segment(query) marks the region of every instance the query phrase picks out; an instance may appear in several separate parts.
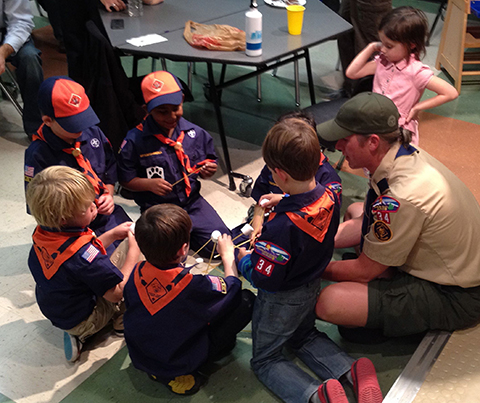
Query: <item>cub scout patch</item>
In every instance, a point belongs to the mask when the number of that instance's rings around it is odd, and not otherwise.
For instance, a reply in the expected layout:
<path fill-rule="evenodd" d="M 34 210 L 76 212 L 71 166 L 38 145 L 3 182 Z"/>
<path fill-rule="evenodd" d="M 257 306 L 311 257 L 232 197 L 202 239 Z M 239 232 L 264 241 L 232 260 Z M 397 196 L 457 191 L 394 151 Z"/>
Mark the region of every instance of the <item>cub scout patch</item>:
<path fill-rule="evenodd" d="M 341 183 L 337 182 L 332 182 L 328 184 L 325 186 L 334 192 L 338 195 L 341 195 L 342 193 L 342 187 Z"/>
<path fill-rule="evenodd" d="M 385 211 L 390 213 L 394 213 L 398 211 L 400 204 L 397 200 L 391 197 L 387 196 L 379 196 L 374 202 L 372 205 L 372 213 L 374 213 L 378 211 Z"/>
<path fill-rule="evenodd" d="M 211 283 L 213 292 L 214 291 L 221 292 L 222 294 L 226 294 L 227 292 L 227 287 L 224 279 L 220 277 L 214 276 L 207 276 L 207 277 Z"/>
<path fill-rule="evenodd" d="M 99 148 L 100 146 L 100 140 L 97 138 L 92 138 L 90 141 L 90 145 L 94 148 Z"/>
<path fill-rule="evenodd" d="M 275 263 L 280 263 L 278 264 L 285 265 L 290 259 L 289 253 L 284 250 L 276 245 L 272 243 L 264 241 L 257 241 L 254 246 L 256 253 Z"/>
<path fill-rule="evenodd" d="M 193 139 L 194 138 L 196 137 L 196 133 L 194 129 L 190 129 L 187 133 L 188 136 Z"/>
<path fill-rule="evenodd" d="M 373 229 L 375 236 L 379 241 L 384 242 L 389 241 L 392 237 L 392 232 L 390 228 L 385 222 L 381 221 L 376 221 L 373 225 Z"/>
<path fill-rule="evenodd" d="M 25 165 L 24 168 L 24 178 L 25 182 L 29 182 L 33 179 L 34 175 L 34 167 L 32 166 Z"/>
<path fill-rule="evenodd" d="M 147 178 L 151 179 L 152 178 L 158 178 L 165 179 L 164 175 L 164 171 L 163 167 L 155 166 L 151 167 L 146 168 Z"/>
<path fill-rule="evenodd" d="M 100 251 L 94 246 L 92 245 L 90 245 L 81 256 L 84 259 L 90 263 L 93 261 Z"/>
<path fill-rule="evenodd" d="M 157 278 L 154 278 L 146 287 L 147 294 L 152 304 L 153 304 L 167 294 L 167 290 L 163 286 Z"/>

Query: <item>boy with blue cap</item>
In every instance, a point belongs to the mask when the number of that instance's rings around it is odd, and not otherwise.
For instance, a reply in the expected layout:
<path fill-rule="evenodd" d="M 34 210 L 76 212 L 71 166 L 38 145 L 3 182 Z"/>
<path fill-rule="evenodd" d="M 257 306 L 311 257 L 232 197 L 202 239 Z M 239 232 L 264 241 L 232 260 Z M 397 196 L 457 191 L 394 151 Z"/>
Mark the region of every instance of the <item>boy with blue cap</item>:
<path fill-rule="evenodd" d="M 94 187 L 96 195 L 95 202 L 98 209 L 98 216 L 89 226 L 99 235 L 130 219 L 123 209 L 113 202 L 114 185 L 117 180 L 117 169 L 115 157 L 110 143 L 101 130 L 97 125 L 99 120 L 90 103 L 83 87 L 68 77 L 58 76 L 48 78 L 42 83 L 38 95 L 39 107 L 42 114 L 43 123 L 33 137 L 33 141 L 25 152 L 25 189 L 36 174 L 48 167 L 54 165 L 62 165 L 74 168 L 85 174 Z M 119 246 L 117 241 L 114 246 Z"/>
<path fill-rule="evenodd" d="M 118 159 L 119 179 L 122 186 L 134 192 L 134 200 L 139 205 L 142 213 L 154 204 L 171 203 L 182 207 L 189 215 L 192 221 L 191 240 L 191 249 L 197 250 L 207 243 L 201 253 L 209 257 L 213 246 L 213 242 L 208 243 L 213 231 L 217 230 L 224 234 L 231 233 L 212 206 L 200 195 L 200 184 L 198 177 L 205 179 L 209 178 L 216 172 L 217 166 L 213 140 L 208 132 L 183 118 L 183 103 L 184 97 L 182 84 L 175 76 L 165 71 L 157 71 L 146 76 L 141 85 L 148 112 L 148 115 L 142 124 L 129 131 L 121 147 Z"/>

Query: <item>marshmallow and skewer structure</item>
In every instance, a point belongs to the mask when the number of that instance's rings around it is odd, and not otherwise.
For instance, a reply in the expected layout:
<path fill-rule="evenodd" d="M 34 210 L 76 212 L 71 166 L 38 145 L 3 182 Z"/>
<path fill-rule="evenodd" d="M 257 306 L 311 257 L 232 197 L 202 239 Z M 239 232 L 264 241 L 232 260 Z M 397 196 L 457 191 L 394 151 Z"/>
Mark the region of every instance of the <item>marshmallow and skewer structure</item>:
<path fill-rule="evenodd" d="M 239 238 L 239 237 L 243 235 L 248 237 L 252 234 L 254 230 L 252 226 L 249 224 L 245 224 L 241 229 L 241 233 L 234 238 L 233 237 L 232 242 Z M 238 245 L 234 245 L 235 248 L 239 248 L 238 247 L 243 245 L 248 242 L 250 242 L 250 239 L 247 240 L 243 242 Z M 218 258 L 220 255 L 218 254 L 214 256 L 214 258 Z"/>
<path fill-rule="evenodd" d="M 260 207 L 262 207 L 262 208 L 270 201 L 267 199 L 262 199 L 259 203 Z"/>
<path fill-rule="evenodd" d="M 249 236 L 251 235 L 254 230 L 252 226 L 249 224 L 245 224 L 241 229 L 241 233 L 236 236 L 236 237 L 232 239 L 232 242 L 239 238 L 239 237 L 243 235 L 248 237 Z"/>
<path fill-rule="evenodd" d="M 211 235 L 211 236 L 210 240 L 214 243 L 210 257 L 208 263 L 205 273 L 207 275 L 210 269 L 212 260 L 214 256 L 215 251 L 218 240 L 221 236 L 221 232 L 217 230 L 214 230 Z"/>

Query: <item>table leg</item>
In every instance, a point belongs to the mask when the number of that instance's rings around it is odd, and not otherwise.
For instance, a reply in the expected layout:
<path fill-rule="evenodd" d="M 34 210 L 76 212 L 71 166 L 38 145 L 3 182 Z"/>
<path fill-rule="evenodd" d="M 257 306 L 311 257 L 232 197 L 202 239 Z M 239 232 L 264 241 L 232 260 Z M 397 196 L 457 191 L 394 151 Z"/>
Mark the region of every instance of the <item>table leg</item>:
<path fill-rule="evenodd" d="M 300 105 L 300 98 L 299 79 L 299 71 L 298 60 L 295 60 L 294 63 L 294 70 L 295 90 L 295 103 L 298 108 Z"/>
<path fill-rule="evenodd" d="M 227 142 L 220 108 L 220 101 L 214 78 L 213 71 L 212 63 L 207 63 L 208 77 L 209 79 L 211 100 L 214 106 L 215 111 L 217 119 L 217 123 L 223 151 L 225 163 L 229 180 L 229 190 L 234 191 L 236 187 L 233 177 L 231 164 Z"/>
<path fill-rule="evenodd" d="M 310 94 L 311 101 L 311 105 L 314 105 L 316 102 L 315 98 L 315 94 L 311 64 L 310 60 L 309 51 L 310 50 L 306 49 L 304 51 L 307 75 Z"/>

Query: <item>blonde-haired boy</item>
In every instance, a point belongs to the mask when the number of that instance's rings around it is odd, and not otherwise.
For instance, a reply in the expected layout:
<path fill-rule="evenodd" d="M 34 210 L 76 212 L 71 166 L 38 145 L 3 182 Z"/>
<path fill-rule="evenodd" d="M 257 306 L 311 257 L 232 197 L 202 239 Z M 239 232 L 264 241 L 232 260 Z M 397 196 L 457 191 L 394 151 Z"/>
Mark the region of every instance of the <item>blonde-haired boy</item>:
<path fill-rule="evenodd" d="M 134 237 L 130 230 L 131 222 L 126 222 L 103 234 L 98 239 L 88 226 L 97 214 L 94 188 L 85 175 L 72 168 L 61 166 L 52 166 L 38 173 L 29 184 L 27 191 L 27 203 L 38 225 L 33 234 L 33 245 L 29 255 L 28 264 L 36 283 L 36 294 L 37 302 L 42 312 L 54 325 L 65 331 L 64 338 L 65 355 L 68 361 L 73 362 L 79 358 L 83 342 L 122 314 L 118 303 L 123 299 L 123 289 L 139 256 L 139 250 Z M 129 249 L 123 266 L 119 269 L 111 263 L 105 249 L 114 241 L 129 238 Z M 117 333 L 123 333 L 123 328 L 113 326 Z"/>

